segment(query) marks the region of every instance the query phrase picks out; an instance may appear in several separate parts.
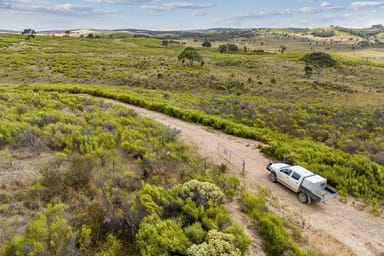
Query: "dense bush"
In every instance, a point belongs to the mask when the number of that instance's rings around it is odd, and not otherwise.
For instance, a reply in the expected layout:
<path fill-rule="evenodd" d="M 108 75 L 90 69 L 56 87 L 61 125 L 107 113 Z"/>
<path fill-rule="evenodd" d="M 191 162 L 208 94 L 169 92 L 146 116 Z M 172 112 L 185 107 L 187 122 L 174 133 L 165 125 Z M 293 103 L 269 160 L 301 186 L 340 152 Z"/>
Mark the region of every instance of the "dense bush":
<path fill-rule="evenodd" d="M 212 254 L 209 255 L 220 255 L 220 253 L 233 253 L 237 255 L 243 255 L 247 251 L 251 241 L 243 232 L 239 227 L 233 224 L 225 208 L 222 204 L 222 197 L 223 195 L 215 185 L 207 182 L 202 182 L 194 180 L 185 183 L 181 186 L 176 186 L 167 191 L 157 187 L 153 186 L 144 185 L 138 194 L 141 202 L 143 198 L 146 198 L 146 202 L 142 202 L 140 206 L 134 207 L 144 207 L 148 215 L 143 220 L 140 225 L 137 235 L 137 245 L 142 255 L 166 255 L 178 253 L 182 254 L 195 252 L 203 250 L 207 247 Z M 225 247 L 215 252 L 215 248 L 221 244 Z M 158 214 L 162 214 L 160 215 L 167 219 L 161 219 Z M 152 212 L 147 209 L 155 209 Z M 171 208 L 172 212 L 168 212 Z"/>
<path fill-rule="evenodd" d="M 39 215 L 36 219 L 29 223 L 25 235 L 18 236 L 14 237 L 10 243 L 6 246 L 5 255 L 41 255 L 45 254 L 50 255 L 66 255 L 73 254 L 76 250 L 76 235 L 71 226 L 66 219 L 64 213 L 67 206 L 59 204 L 54 206 L 48 206 L 46 212 Z"/>
<path fill-rule="evenodd" d="M 140 251 L 140 255 L 146 256 L 155 255 L 163 256 L 177 254 L 185 254 L 187 248 L 190 242 L 179 225 L 178 225 L 171 220 L 161 220 L 160 217 L 155 214 L 144 218 L 140 225 L 140 228 L 137 234 L 137 239 L 136 243 Z"/>
<path fill-rule="evenodd" d="M 18 196 L 19 200 L 26 200 L 27 212 L 37 210 L 46 211 L 29 224 L 25 234 L 16 235 L 6 246 L 6 255 L 24 255 L 48 252 L 53 255 L 67 255 L 73 253 L 96 255 L 122 255 L 131 254 L 152 255 L 187 254 L 188 247 L 207 242 L 207 233 L 214 229 L 231 236 L 231 248 L 236 252 L 246 253 L 251 240 L 232 221 L 223 205 L 224 194 L 216 185 L 212 184 L 210 175 L 201 165 L 201 161 L 184 145 L 177 141 L 177 132 L 137 116 L 134 112 L 83 96 L 75 96 L 62 93 L 38 91 L 34 92 L 24 89 L 7 92 L 7 97 L 0 98 L 1 109 L 8 109 L 8 112 L 0 112 L 3 147 L 1 157 L 5 159 L 12 158 L 13 151 L 27 149 L 34 155 L 40 152 L 52 154 L 52 160 L 41 168 L 42 179 L 26 189 L 26 196 Z M 222 186 L 228 185 L 232 192 L 236 190 L 236 182 L 227 182 L 223 172 L 218 172 L 211 176 Z M 8 206 L 13 200 L 4 198 L 3 202 L 6 207 L 0 214 L 9 214 Z M 41 141 L 41 146 L 37 153 L 34 141 Z M 192 178 L 196 176 L 205 178 L 203 182 Z M 26 130 L 32 131 L 26 138 L 24 135 Z M 56 203 L 67 203 L 68 208 Z M 172 111 L 178 116 L 182 111 Z M 80 88 L 72 88 L 80 94 Z M 53 207 L 49 206 L 50 202 L 58 205 Z M 24 106 L 28 106 L 29 111 L 24 111 Z M 188 180 L 183 184 L 179 184 L 183 179 Z"/>
<path fill-rule="evenodd" d="M 137 116 L 134 112 L 83 96 L 73 96 L 63 93 L 35 92 L 15 89 L 15 91 L 10 90 L 6 97 L 0 99 L 1 109 L 8 109 L 8 112 L 0 112 L 1 130 L 4 145 L 1 154 L 2 160 L 12 159 L 14 150 L 30 150 L 31 156 L 39 153 L 30 148 L 31 143 L 23 143 L 25 130 L 34 131 L 28 141 L 42 141 L 40 152 L 52 155 L 52 159 L 41 167 L 42 178 L 30 187 L 25 187 L 26 193 L 17 197 L 26 206 L 25 210 L 9 212 L 8 208 L 16 197 L 10 199 L 4 195 L 2 202 L 5 206 L 0 214 L 30 214 L 37 209 L 46 212 L 30 223 L 25 234 L 16 235 L 6 246 L 6 255 L 24 255 L 48 252 L 53 255 L 67 255 L 71 253 L 79 253 L 93 255 L 119 255 L 140 253 L 144 255 L 179 254 L 186 254 L 189 247 L 194 243 L 199 244 L 205 241 L 207 233 L 213 228 L 232 235 L 235 247 L 244 252 L 248 249 L 247 238 L 242 231 L 235 226 L 222 204 L 224 195 L 216 185 L 210 183 L 209 173 L 204 171 L 205 181 L 198 181 L 192 178 L 201 170 L 205 170 L 197 156 L 184 145 L 177 141 L 177 132 Z M 68 204 L 68 209 L 61 206 L 61 202 Z M 190 181 L 183 184 L 178 184 L 184 179 Z M 29 111 L 24 111 L 24 106 L 28 106 Z M 53 207 L 49 206 L 50 202 L 57 205 Z"/>
<path fill-rule="evenodd" d="M 192 198 L 194 202 L 198 205 L 208 206 L 209 201 L 210 202 L 214 204 L 221 204 L 223 203 L 224 195 L 218 187 L 211 183 L 207 182 L 200 182 L 196 180 L 192 180 L 183 184 L 182 189 L 182 193 L 184 197 L 188 198 L 188 197 Z"/>
<path fill-rule="evenodd" d="M 223 233 L 216 230 L 210 230 L 207 235 L 206 242 L 197 245 L 195 244 L 188 249 L 187 254 L 191 256 L 225 256 L 239 256 L 243 255 L 239 249 L 234 246 L 234 236 L 230 234 Z"/>

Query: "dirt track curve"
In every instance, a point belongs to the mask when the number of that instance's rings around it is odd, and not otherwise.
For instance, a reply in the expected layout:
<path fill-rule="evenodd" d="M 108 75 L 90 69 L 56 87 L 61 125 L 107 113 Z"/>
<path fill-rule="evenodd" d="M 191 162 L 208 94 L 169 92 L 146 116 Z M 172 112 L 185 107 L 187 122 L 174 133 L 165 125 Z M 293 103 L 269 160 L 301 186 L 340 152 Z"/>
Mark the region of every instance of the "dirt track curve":
<path fill-rule="evenodd" d="M 245 172 L 245 176 L 241 180 L 251 192 L 258 184 L 269 188 L 272 192 L 272 196 L 277 198 L 278 203 L 276 207 L 272 207 L 273 210 L 281 215 L 289 216 L 294 221 L 300 224 L 304 227 L 304 234 L 312 245 L 331 255 L 362 255 L 366 256 L 373 255 L 384 255 L 384 219 L 375 217 L 363 210 L 359 210 L 352 206 L 344 203 L 339 199 L 329 201 L 325 204 L 319 203 L 313 203 L 309 205 L 304 205 L 299 202 L 295 193 L 289 191 L 279 184 L 271 183 L 268 178 L 268 174 L 265 167 L 269 160 L 262 155 L 257 149 L 258 142 L 251 140 L 228 135 L 215 131 L 210 131 L 205 127 L 183 121 L 155 112 L 110 100 L 105 100 L 108 102 L 121 105 L 134 110 L 139 114 L 150 118 L 172 128 L 178 129 L 181 133 L 182 140 L 197 147 L 202 155 L 211 158 L 214 162 L 219 164 L 226 161 L 217 155 L 217 148 L 219 143 L 227 147 L 246 161 Z"/>

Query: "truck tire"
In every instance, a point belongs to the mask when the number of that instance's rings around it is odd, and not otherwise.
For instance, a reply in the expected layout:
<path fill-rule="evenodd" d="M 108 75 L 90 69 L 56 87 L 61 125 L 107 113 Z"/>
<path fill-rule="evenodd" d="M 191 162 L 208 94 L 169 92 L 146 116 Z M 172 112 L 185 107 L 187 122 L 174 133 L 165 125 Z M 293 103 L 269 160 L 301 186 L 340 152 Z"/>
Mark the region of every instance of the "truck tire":
<path fill-rule="evenodd" d="M 308 203 L 309 199 L 307 195 L 303 192 L 299 192 L 298 197 L 299 201 L 304 204 Z"/>
<path fill-rule="evenodd" d="M 276 174 L 273 172 L 271 172 L 270 175 L 270 181 L 274 183 L 277 181 Z"/>

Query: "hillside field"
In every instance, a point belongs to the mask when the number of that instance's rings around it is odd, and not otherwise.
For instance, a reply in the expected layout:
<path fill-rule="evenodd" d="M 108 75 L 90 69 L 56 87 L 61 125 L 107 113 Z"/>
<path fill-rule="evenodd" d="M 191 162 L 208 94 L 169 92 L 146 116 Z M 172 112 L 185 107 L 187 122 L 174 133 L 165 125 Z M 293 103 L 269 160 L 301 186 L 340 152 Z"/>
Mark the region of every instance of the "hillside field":
<path fill-rule="evenodd" d="M 254 212 L 253 217 L 267 230 L 274 224 L 277 232 L 284 232 L 282 252 L 273 246 L 264 248 L 267 255 L 288 252 L 298 255 L 312 255 L 320 252 L 300 250 L 300 241 L 294 227 L 281 223 L 277 216 L 264 211 L 266 194 L 250 195 L 242 192 L 239 179 L 226 175 L 227 167 L 202 164 L 207 161 L 193 149 L 178 140 L 178 131 L 162 126 L 121 107 L 105 103 L 100 98 L 111 99 L 157 111 L 190 122 L 201 124 L 236 136 L 253 139 L 264 143 L 259 148 L 266 157 L 304 166 L 328 179 L 344 200 L 359 200 L 371 214 L 382 218 L 384 204 L 384 57 L 381 31 L 359 31 L 334 28 L 320 31 L 268 30 L 201 32 L 193 34 L 166 34 L 100 33 L 96 31 L 92 36 L 38 36 L 29 40 L 18 34 L 0 34 L 0 219 L 0 246 L 6 256 L 27 250 L 38 255 L 46 250 L 52 255 L 127 255 L 196 255 L 220 242 L 231 255 L 245 255 L 251 242 L 249 238 L 227 213 L 223 204 L 229 198 L 238 197 L 243 199 L 244 212 Z M 314 51 L 328 53 L 338 64 L 321 71 L 320 81 L 315 84 L 318 74 L 316 67 L 308 74 L 303 56 Z M 203 63 L 195 61 L 192 66 L 178 61 L 178 56 L 187 46 L 193 46 L 203 59 Z M 234 43 L 238 51 L 219 53 L 219 46 Z M 201 47 L 205 40 L 210 40 L 212 47 Z M 265 245 L 272 238 L 265 235 Z"/>

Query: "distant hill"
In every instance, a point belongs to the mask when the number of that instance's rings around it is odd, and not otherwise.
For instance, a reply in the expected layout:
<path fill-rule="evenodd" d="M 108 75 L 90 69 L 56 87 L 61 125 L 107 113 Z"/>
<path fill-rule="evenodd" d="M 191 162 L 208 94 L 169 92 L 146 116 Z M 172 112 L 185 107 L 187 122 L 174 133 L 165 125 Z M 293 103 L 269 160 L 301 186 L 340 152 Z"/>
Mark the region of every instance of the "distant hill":
<path fill-rule="evenodd" d="M 6 30 L 0 29 L 0 33 L 20 33 L 18 31 L 12 30 Z"/>
<path fill-rule="evenodd" d="M 369 28 L 349 28 L 336 26 L 332 26 L 320 28 L 298 28 L 294 27 L 284 28 L 250 28 L 246 29 L 232 28 L 218 28 L 187 30 L 153 30 L 129 28 L 117 29 L 81 29 L 57 30 L 37 31 L 38 34 L 47 35 L 63 36 L 82 37 L 103 37 L 105 36 L 117 38 L 134 37 L 153 37 L 163 39 L 179 40 L 191 38 L 198 40 L 202 40 L 223 41 L 235 38 L 253 38 L 257 35 L 268 33 L 288 35 L 288 34 L 307 37 L 310 36 L 322 40 L 327 40 L 327 38 L 334 40 L 339 40 L 343 37 L 350 36 L 350 38 L 359 39 L 367 44 L 380 45 L 384 43 L 384 26 L 380 24 L 374 25 Z M 14 30 L 0 30 L 0 33 L 21 33 Z"/>

